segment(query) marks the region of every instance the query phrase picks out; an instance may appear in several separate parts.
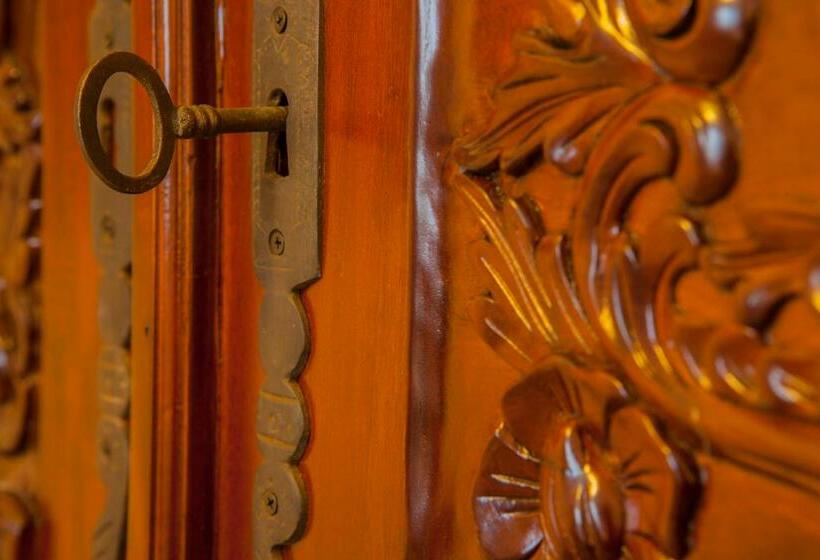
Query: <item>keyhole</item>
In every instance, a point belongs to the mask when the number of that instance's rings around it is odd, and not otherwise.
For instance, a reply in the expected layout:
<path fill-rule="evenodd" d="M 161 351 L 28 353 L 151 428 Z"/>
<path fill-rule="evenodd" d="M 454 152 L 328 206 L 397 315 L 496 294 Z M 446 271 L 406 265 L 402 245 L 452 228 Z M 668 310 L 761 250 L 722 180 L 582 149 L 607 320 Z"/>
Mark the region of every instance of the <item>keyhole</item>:
<path fill-rule="evenodd" d="M 115 146 L 115 133 L 116 105 L 114 100 L 110 98 L 105 98 L 100 102 L 99 117 L 99 135 L 102 146 L 110 161 L 112 162 L 116 161 Z"/>
<path fill-rule="evenodd" d="M 286 127 L 281 130 L 273 131 L 268 134 L 266 152 L 265 171 L 267 174 L 279 177 L 287 177 L 289 174 L 287 136 Z M 282 90 L 276 89 L 271 94 L 269 98 L 269 105 L 283 107 L 288 107 L 288 102 L 287 97 Z"/>

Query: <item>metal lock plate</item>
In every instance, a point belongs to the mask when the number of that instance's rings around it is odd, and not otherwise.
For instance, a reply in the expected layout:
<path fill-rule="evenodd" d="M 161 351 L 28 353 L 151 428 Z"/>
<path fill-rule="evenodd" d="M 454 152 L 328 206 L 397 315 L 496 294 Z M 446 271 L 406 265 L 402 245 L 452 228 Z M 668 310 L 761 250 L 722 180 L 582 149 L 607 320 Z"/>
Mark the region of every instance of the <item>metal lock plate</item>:
<path fill-rule="evenodd" d="M 257 434 L 263 461 L 256 474 L 254 504 L 254 548 L 257 559 L 268 559 L 280 555 L 281 547 L 301 538 L 307 520 L 307 499 L 298 464 L 307 442 L 309 429 L 306 406 L 297 380 L 309 353 L 310 329 L 301 299 L 301 291 L 320 276 L 321 172 L 320 0 L 255 0 L 254 55 L 254 106 L 262 109 L 173 108 L 170 99 L 153 107 L 162 119 L 191 116 L 173 130 L 167 125 L 163 140 L 201 135 L 220 130 L 231 132 L 258 130 L 259 116 L 272 115 L 278 123 L 287 115 L 285 126 L 266 126 L 267 134 L 257 134 L 253 140 L 253 211 L 254 267 L 265 294 L 260 314 L 259 345 L 265 376 L 260 392 L 257 420 Z M 95 245 L 103 273 L 100 301 L 100 329 L 103 342 L 100 363 L 100 468 L 110 496 L 95 539 L 95 557 L 120 558 L 125 550 L 128 473 L 128 412 L 130 400 L 130 282 L 132 202 L 124 195 L 107 188 L 99 177 L 92 178 Z M 155 92 L 154 98 L 168 97 L 159 77 L 142 61 L 124 52 L 102 58 L 84 80 L 78 107 L 78 128 L 89 162 L 112 189 L 136 194 L 152 187 L 167 170 L 173 148 L 157 161 L 165 161 L 144 181 L 133 177 L 133 103 L 131 87 L 106 80 L 118 72 L 131 73 Z M 131 39 L 130 3 L 126 0 L 99 0 L 91 21 L 90 57 L 93 62 L 114 50 L 129 50 Z M 100 96 L 102 112 L 113 106 L 109 120 L 94 111 Z M 101 161 L 108 152 L 116 155 L 116 161 Z M 97 136 L 97 122 L 102 124 L 102 135 Z"/>
<path fill-rule="evenodd" d="M 320 277 L 321 179 L 322 150 L 321 143 L 321 0 L 256 0 L 254 39 L 254 105 L 288 104 L 288 118 L 284 137 L 257 134 L 253 140 L 253 213 L 254 263 L 257 276 L 265 291 L 260 317 L 259 344 L 265 377 L 260 393 L 257 417 L 257 434 L 263 461 L 256 475 L 254 503 L 254 547 L 256 559 L 267 560 L 278 553 L 279 547 L 299 540 L 304 530 L 307 517 L 307 498 L 298 465 L 309 436 L 308 412 L 297 379 L 305 364 L 310 349 L 310 329 L 301 299 L 301 291 Z"/>
<path fill-rule="evenodd" d="M 92 204 L 91 213 L 95 252 L 101 271 L 98 305 L 100 348 L 98 362 L 98 398 L 100 405 L 97 448 L 98 469 L 107 491 L 105 507 L 93 536 L 93 557 L 102 560 L 118 560 L 125 557 L 127 524 L 129 463 L 130 352 L 129 343 L 131 328 L 131 259 L 133 208 L 132 199 L 110 189 L 92 174 L 90 180 Z M 117 167 L 127 173 L 132 172 L 134 165 L 133 138 L 133 92 L 127 80 L 111 80 L 103 90 L 100 110 L 101 138 L 115 155 Z M 89 61 L 93 62 L 112 51 L 130 50 L 132 41 L 131 22 L 131 3 L 127 0 L 98 0 L 89 21 Z"/>

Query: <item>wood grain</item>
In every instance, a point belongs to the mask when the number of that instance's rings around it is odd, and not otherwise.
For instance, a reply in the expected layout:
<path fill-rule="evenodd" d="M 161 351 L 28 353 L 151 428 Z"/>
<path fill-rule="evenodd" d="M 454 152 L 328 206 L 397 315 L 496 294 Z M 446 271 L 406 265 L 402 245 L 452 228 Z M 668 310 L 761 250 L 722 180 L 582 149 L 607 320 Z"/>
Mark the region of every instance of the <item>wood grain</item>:
<path fill-rule="evenodd" d="M 292 558 L 500 558 L 564 556 L 627 558 L 650 554 L 697 558 L 812 558 L 820 541 L 818 484 L 816 261 L 818 159 L 812 149 L 820 120 L 815 100 L 820 82 L 813 60 L 820 36 L 820 10 L 814 2 L 722 1 L 740 11 L 719 30 L 701 17 L 719 4 L 711 0 L 625 0 L 628 11 L 607 20 L 610 3 L 526 0 L 511 11 L 505 2 L 364 0 L 324 3 L 324 277 L 305 293 L 313 331 L 313 351 L 301 380 L 311 409 L 311 440 L 302 463 L 311 500 L 306 536 L 286 554 Z M 181 144 L 172 175 L 156 192 L 137 199 L 134 231 L 133 386 L 128 555 L 135 558 L 250 558 L 257 399 L 261 376 L 257 323 L 261 294 L 252 269 L 249 137 Z M 70 122 L 76 84 L 86 64 L 86 21 L 92 0 L 43 0 L 39 34 L 17 28 L 14 41 L 32 42 L 43 89 L 43 361 L 38 468 L 42 482 L 44 557 L 86 558 L 104 496 L 95 465 L 98 265 L 93 257 L 86 173 Z M 239 106 L 250 102 L 251 1 L 154 0 L 134 3 L 136 51 L 161 69 L 177 101 Z M 676 246 L 669 230 L 653 230 L 656 217 L 682 214 L 699 253 L 672 289 L 676 304 L 662 313 L 630 313 L 658 287 L 641 275 Z M 504 266 L 526 270 L 551 237 L 574 273 L 523 306 L 503 308 Z M 632 155 L 654 173 L 635 176 L 631 190 L 602 210 L 585 193 L 614 193 L 610 171 Z M 141 107 L 135 132 L 142 157 L 150 151 L 148 107 Z M 568 516 L 578 494 L 584 507 L 607 511 L 604 524 Z M 656 335 L 685 312 L 691 320 L 667 337 Z M 518 66 L 522 42 L 528 57 L 547 59 L 546 66 Z M 530 112 L 551 99 L 549 125 Z M 590 257 L 583 241 L 609 253 L 602 262 Z M 731 330 L 724 340 L 704 337 L 715 325 Z M 509 241 L 526 241 L 499 257 L 491 251 Z M 585 494 L 593 477 L 607 492 Z M 672 355 L 680 347 L 691 352 L 685 365 Z M 600 11 L 585 19 L 578 10 L 596 4 Z M 495 505 L 520 515 L 511 522 Z"/>
<path fill-rule="evenodd" d="M 41 18 L 43 47 L 38 57 L 43 87 L 43 151 L 44 155 L 43 204 L 53 210 L 43 214 L 43 338 L 42 417 L 40 469 L 45 494 L 50 498 L 42 505 L 48 540 L 47 557 L 57 560 L 91 556 L 91 537 L 105 498 L 96 467 L 97 388 L 96 367 L 98 342 L 96 317 L 98 270 L 93 253 L 87 169 L 75 139 L 72 118 L 75 88 L 86 65 L 87 39 L 86 24 L 92 2 L 87 0 L 70 3 L 46 0 Z"/>
<path fill-rule="evenodd" d="M 153 558 L 204 558 L 212 552 L 214 534 L 214 483 L 216 459 L 214 430 L 216 409 L 214 394 L 218 355 L 219 311 L 219 191 L 215 166 L 215 145 L 211 140 L 180 143 L 169 178 L 156 190 L 156 298 L 154 424 L 155 432 L 153 526 L 152 534 Z M 215 10 L 212 2 L 166 0 L 153 3 L 153 12 L 139 23 L 153 39 L 154 65 L 165 70 L 164 78 L 177 104 L 213 103 L 215 93 Z"/>
<path fill-rule="evenodd" d="M 304 377 L 312 404 L 319 403 L 305 464 L 313 497 L 308 537 L 293 550 L 294 557 L 313 558 L 339 546 L 335 534 L 349 534 L 341 552 L 352 557 L 400 556 L 405 541 L 404 472 L 404 426 L 407 396 L 411 199 L 412 91 L 413 29 L 395 24 L 414 20 L 410 5 L 373 0 L 370 6 L 333 6 L 326 25 L 326 217 L 325 278 L 307 296 L 315 324 L 315 351 Z M 129 555 L 163 558 L 203 558 L 213 545 L 217 556 L 230 559 L 250 552 L 250 501 L 253 469 L 258 460 L 253 426 L 260 374 L 255 319 L 259 296 L 251 267 L 248 139 L 234 138 L 222 141 L 221 169 L 211 155 L 214 142 L 181 149 L 176 170 L 157 192 L 137 199 L 134 235 L 134 398 Z M 48 130 L 46 196 L 58 210 L 46 217 L 44 237 L 54 243 L 46 255 L 45 295 L 52 304 L 47 312 L 46 361 L 54 372 L 46 384 L 47 450 L 44 455 L 54 520 L 52 547 L 58 557 L 85 557 L 103 497 L 94 466 L 96 309 L 94 270 L 86 188 L 67 188 L 64 177 L 87 177 L 69 120 L 55 115 L 71 115 L 75 85 L 85 67 L 85 25 L 91 1 L 79 9 L 48 1 L 48 50 L 61 53 L 43 62 L 49 91 L 43 105 L 55 124 Z M 212 102 L 220 85 L 224 105 L 247 104 L 250 84 L 248 6 L 159 1 L 134 6 L 136 50 L 159 68 L 165 68 L 177 102 Z M 137 152 L 146 155 L 150 140 L 145 118 L 137 118 Z M 342 338 L 349 324 L 388 321 L 394 328 L 355 329 Z M 364 26 L 361 36 L 351 37 L 347 23 L 357 18 Z M 71 49 L 61 45 L 63 23 L 71 23 Z M 224 37 L 217 32 L 217 7 L 224 18 Z M 203 24 L 213 41 L 202 46 Z M 380 63 L 365 53 L 378 51 Z M 138 115 L 147 116 L 147 107 L 138 107 Z M 219 66 L 207 60 L 220 55 Z M 362 51 L 362 40 L 374 47 Z M 223 196 L 214 191 L 220 180 Z"/>
<path fill-rule="evenodd" d="M 0 214 L 4 229 L 0 238 L 2 244 L 0 306 L 0 384 L 2 395 L 0 406 L 0 527 L 0 556 L 18 560 L 44 553 L 46 534 L 37 518 L 42 497 L 37 462 L 39 452 L 37 435 L 42 421 L 38 404 L 41 367 L 41 199 L 41 124 L 39 78 L 34 56 L 38 49 L 37 18 L 41 6 L 35 2 L 24 6 L 2 6 L 6 26 L 0 35 L 2 87 L 0 91 Z"/>
<path fill-rule="evenodd" d="M 398 2 L 371 1 L 348 5 L 336 3 L 325 6 L 325 218 L 323 278 L 307 290 L 306 299 L 314 332 L 312 355 L 301 380 L 312 411 L 311 441 L 301 465 L 308 481 L 310 517 L 306 536 L 289 552 L 293 558 L 317 558 L 332 553 L 340 557 L 396 557 L 403 554 L 406 531 L 403 494 L 404 474 L 404 429 L 407 393 L 411 192 L 410 146 L 412 142 L 411 97 L 413 29 L 397 25 L 413 19 L 411 6 Z M 219 454 L 217 510 L 221 526 L 217 544 L 220 559 L 249 555 L 250 519 L 243 512 L 249 511 L 253 470 L 259 461 L 254 436 L 256 397 L 261 379 L 256 333 L 259 293 L 251 268 L 248 139 L 236 137 L 222 140 L 223 184 L 223 349 L 219 382 Z M 250 3 L 225 3 L 225 57 L 222 64 L 223 103 L 227 106 L 245 104 L 249 98 Z M 348 25 L 356 20 L 354 35 Z"/>
<path fill-rule="evenodd" d="M 216 511 L 218 531 L 216 536 L 215 557 L 226 560 L 236 557 L 252 557 L 252 505 L 254 475 L 260 461 L 256 438 L 256 411 L 259 387 L 263 381 L 258 349 L 258 317 L 261 301 L 261 288 L 254 272 L 252 258 L 251 168 L 251 140 L 249 136 L 239 135 L 220 139 L 219 159 L 221 169 L 219 179 L 222 191 L 222 204 L 220 209 L 222 258 L 220 264 L 222 292 L 220 346 L 220 366 L 217 378 L 217 451 L 219 459 L 216 472 Z M 252 1 L 244 0 L 240 2 L 223 2 L 218 6 L 225 18 L 219 37 L 218 77 L 219 103 L 223 106 L 247 106 L 251 99 Z"/>
<path fill-rule="evenodd" d="M 340 557 L 385 558 L 402 556 L 406 538 L 404 438 L 407 410 L 411 248 L 413 111 L 414 12 L 411 2 L 370 0 L 364 2 L 325 4 L 325 236 L 323 278 L 306 294 L 315 328 L 314 353 L 302 378 L 315 419 L 310 446 L 303 461 L 310 483 L 312 515 L 305 539 L 293 548 L 294 558 L 316 558 L 333 551 Z"/>
<path fill-rule="evenodd" d="M 818 82 L 816 72 L 806 71 L 806 54 L 816 48 L 817 9 L 805 1 L 799 8 L 754 1 L 625 2 L 616 17 L 610 5 L 552 0 L 522 3 L 514 12 L 495 2 L 464 2 L 440 12 L 430 106 L 442 108 L 420 151 L 439 158 L 428 167 L 443 169 L 443 233 L 448 306 L 442 378 L 422 377 L 442 387 L 439 423 L 416 437 L 438 437 L 439 451 L 420 486 L 435 489 L 433 497 L 408 489 L 409 500 L 430 503 L 420 526 L 435 527 L 441 538 L 428 540 L 420 558 L 668 557 L 727 558 L 810 557 L 817 548 L 818 524 L 791 521 L 817 508 L 817 365 L 820 359 L 814 339 L 819 325 L 812 284 L 817 192 L 808 138 L 816 127 L 815 114 L 805 103 Z M 714 14 L 726 8 L 733 15 L 716 28 Z M 728 498 L 733 492 L 744 495 L 742 508 Z M 776 37 L 788 37 L 788 49 L 778 47 Z M 782 380 L 794 388 L 787 395 L 779 390 Z"/>

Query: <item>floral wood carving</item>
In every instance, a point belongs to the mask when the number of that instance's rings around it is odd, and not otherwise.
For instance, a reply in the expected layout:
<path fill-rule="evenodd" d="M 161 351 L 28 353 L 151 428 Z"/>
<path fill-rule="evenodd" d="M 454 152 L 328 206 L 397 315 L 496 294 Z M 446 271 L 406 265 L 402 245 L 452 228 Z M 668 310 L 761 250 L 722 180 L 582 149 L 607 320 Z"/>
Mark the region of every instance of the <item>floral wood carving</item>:
<path fill-rule="evenodd" d="M 34 524 L 29 507 L 22 498 L 13 492 L 7 491 L 0 491 L 0 558 L 12 560 L 34 559 Z"/>
<path fill-rule="evenodd" d="M 40 117 L 35 105 L 34 90 L 29 76 L 15 56 L 8 52 L 0 58 L 0 225 L 0 246 L 2 250 L 0 261 L 0 454 L 16 465 L 22 465 L 32 450 L 32 443 L 35 436 L 36 386 L 39 369 L 40 307 L 39 233 L 41 204 L 40 191 Z M 0 557 L 12 559 L 33 558 L 35 521 L 27 491 L 20 489 L 11 474 L 0 492 Z"/>
<path fill-rule="evenodd" d="M 630 400 L 622 385 L 608 373 L 579 369 L 566 361 L 556 360 L 539 367 L 508 392 L 503 400 L 504 421 L 488 446 L 476 489 L 475 510 L 482 529 L 482 542 L 495 558 L 601 558 L 618 558 L 622 550 L 637 558 L 678 557 L 685 553 L 687 525 L 699 495 L 699 479 L 691 456 L 669 443 L 651 418 Z"/>
<path fill-rule="evenodd" d="M 33 95 L 22 69 L 11 55 L 6 55 L 0 62 L 0 76 L 4 80 L 0 87 L 0 224 L 0 245 L 3 249 L 0 272 L 0 453 L 9 454 L 21 451 L 25 443 L 34 407 L 36 373 L 39 368 L 38 342 L 39 338 L 39 257 L 40 173 L 39 116 L 34 107 Z"/>
<path fill-rule="evenodd" d="M 818 209 L 766 202 L 766 213 L 749 204 L 741 208 L 747 229 L 740 241 L 712 237 L 710 208 L 725 201 L 740 174 L 740 141 L 735 112 L 720 88 L 738 69 L 751 45 L 759 7 L 756 0 L 546 0 L 544 8 L 548 25 L 517 37 L 518 61 L 498 87 L 487 123 L 456 141 L 445 169 L 445 182 L 474 211 L 484 235 L 473 244 L 481 282 L 470 312 L 485 341 L 524 376 L 502 399 L 503 420 L 486 449 L 473 504 L 482 544 L 493 558 L 646 558 L 686 556 L 702 483 L 695 456 L 704 451 L 817 494 L 820 490 L 820 457 L 805 428 L 820 421 L 820 347 L 808 335 L 797 341 L 782 334 L 782 323 L 797 312 L 820 332 Z M 706 285 L 715 305 L 706 312 L 683 296 L 686 282 Z"/>

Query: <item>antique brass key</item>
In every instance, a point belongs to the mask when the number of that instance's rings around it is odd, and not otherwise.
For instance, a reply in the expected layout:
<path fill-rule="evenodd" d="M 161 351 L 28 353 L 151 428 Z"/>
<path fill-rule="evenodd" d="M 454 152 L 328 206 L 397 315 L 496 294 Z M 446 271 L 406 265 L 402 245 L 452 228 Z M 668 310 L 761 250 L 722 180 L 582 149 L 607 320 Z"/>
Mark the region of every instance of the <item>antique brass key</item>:
<path fill-rule="evenodd" d="M 272 132 L 284 130 L 288 111 L 284 106 L 266 106 L 246 108 L 216 108 L 206 105 L 176 107 L 159 75 L 146 61 L 131 52 L 114 52 L 102 58 L 89 69 L 81 81 L 76 108 L 76 126 L 85 159 L 98 177 L 112 189 L 124 193 L 137 194 L 150 190 L 163 180 L 170 167 L 177 139 L 208 138 L 221 134 L 251 132 Z M 147 91 L 154 113 L 155 131 L 154 150 L 146 169 L 138 176 L 129 176 L 117 170 L 104 148 L 98 129 L 98 105 L 106 82 L 116 73 L 129 74 L 141 83 Z"/>

